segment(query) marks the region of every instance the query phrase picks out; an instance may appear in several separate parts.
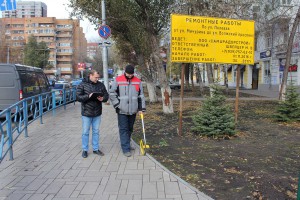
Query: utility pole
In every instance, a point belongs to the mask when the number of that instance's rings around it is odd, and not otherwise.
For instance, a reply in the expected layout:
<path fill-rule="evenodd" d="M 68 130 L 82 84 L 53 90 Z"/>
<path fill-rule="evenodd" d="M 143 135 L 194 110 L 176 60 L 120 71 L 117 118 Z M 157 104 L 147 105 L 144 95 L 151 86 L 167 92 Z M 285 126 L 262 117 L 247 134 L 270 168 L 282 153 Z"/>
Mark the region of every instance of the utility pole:
<path fill-rule="evenodd" d="M 103 50 L 102 51 L 103 68 L 103 74 L 104 84 L 107 90 L 109 90 L 108 79 L 108 66 L 107 51 L 107 47 L 106 45 L 102 45 Z M 102 11 L 102 25 L 106 25 L 106 21 L 105 6 L 105 0 L 103 0 L 101 1 Z M 106 43 L 106 39 L 105 38 L 103 44 Z"/>

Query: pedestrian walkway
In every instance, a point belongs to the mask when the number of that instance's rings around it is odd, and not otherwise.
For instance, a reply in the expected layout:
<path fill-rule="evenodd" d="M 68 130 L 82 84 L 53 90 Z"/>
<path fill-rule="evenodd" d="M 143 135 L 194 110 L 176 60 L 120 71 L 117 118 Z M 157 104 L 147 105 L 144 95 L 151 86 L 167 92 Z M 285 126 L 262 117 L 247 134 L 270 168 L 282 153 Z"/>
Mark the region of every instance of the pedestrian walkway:
<path fill-rule="evenodd" d="M 106 155 L 102 157 L 94 154 L 89 149 L 89 156 L 85 160 L 81 156 L 81 127 L 80 104 L 76 102 L 76 106 L 70 103 L 65 111 L 62 107 L 56 111 L 56 117 L 53 117 L 51 113 L 45 115 L 43 119 L 44 124 L 40 124 L 37 120 L 29 126 L 29 137 L 20 136 L 14 146 L 14 160 L 10 161 L 8 156 L 0 165 L 0 200 L 4 199 L 19 200 L 65 200 L 69 199 L 96 200 L 188 200 L 206 200 L 212 199 L 199 191 L 170 172 L 162 166 L 150 156 L 140 156 L 138 148 L 133 152 L 133 156 L 128 158 L 123 155 L 120 149 L 117 122 L 117 118 L 112 106 L 105 105 L 103 109 L 100 138 L 101 151 Z"/>

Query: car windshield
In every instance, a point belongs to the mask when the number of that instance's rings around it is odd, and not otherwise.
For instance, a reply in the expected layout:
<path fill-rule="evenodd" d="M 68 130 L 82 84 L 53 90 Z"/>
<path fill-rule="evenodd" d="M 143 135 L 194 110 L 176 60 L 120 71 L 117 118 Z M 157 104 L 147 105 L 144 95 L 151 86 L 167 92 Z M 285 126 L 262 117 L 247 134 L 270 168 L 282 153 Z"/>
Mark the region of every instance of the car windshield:
<path fill-rule="evenodd" d="M 63 84 L 60 84 L 56 83 L 53 88 L 54 89 L 63 89 Z"/>

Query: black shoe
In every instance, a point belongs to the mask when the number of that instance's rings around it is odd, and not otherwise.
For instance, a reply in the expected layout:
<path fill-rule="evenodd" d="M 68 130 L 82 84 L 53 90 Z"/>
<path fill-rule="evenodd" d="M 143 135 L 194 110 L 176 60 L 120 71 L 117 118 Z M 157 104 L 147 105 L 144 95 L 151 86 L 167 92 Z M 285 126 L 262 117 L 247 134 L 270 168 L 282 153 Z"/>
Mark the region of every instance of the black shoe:
<path fill-rule="evenodd" d="M 95 151 L 93 151 L 93 153 L 101 156 L 104 156 L 104 153 L 99 150 Z"/>
<path fill-rule="evenodd" d="M 124 156 L 129 157 L 132 155 L 131 152 L 130 152 L 123 153 Z"/>
<path fill-rule="evenodd" d="M 87 151 L 83 151 L 82 153 L 82 157 L 85 158 L 89 157 L 88 156 L 88 152 Z"/>

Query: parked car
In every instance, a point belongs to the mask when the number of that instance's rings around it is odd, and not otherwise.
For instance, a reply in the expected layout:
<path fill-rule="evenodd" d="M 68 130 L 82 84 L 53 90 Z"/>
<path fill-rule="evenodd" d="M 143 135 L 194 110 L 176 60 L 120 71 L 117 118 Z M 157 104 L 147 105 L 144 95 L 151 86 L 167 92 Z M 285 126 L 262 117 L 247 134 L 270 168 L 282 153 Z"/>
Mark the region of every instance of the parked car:
<path fill-rule="evenodd" d="M 48 80 L 42 69 L 18 64 L 8 64 L 0 63 L 0 112 L 11 105 L 21 100 L 32 96 L 51 91 L 50 85 Z"/>
<path fill-rule="evenodd" d="M 71 81 L 71 86 L 76 88 L 82 81 L 82 79 L 75 79 Z"/>
<path fill-rule="evenodd" d="M 55 82 L 60 83 L 67 83 L 68 85 L 69 82 L 67 80 L 63 79 L 59 79 L 59 80 Z"/>
<path fill-rule="evenodd" d="M 177 89 L 181 89 L 181 84 L 178 82 L 173 82 L 169 81 L 169 84 L 170 88 L 176 90 Z M 157 81 L 156 87 L 159 88 L 160 88 L 160 85 Z"/>
<path fill-rule="evenodd" d="M 56 84 L 52 87 L 51 91 L 55 91 L 56 102 L 58 102 L 62 101 L 63 97 L 63 89 L 69 90 L 70 89 L 70 85 L 67 83 L 54 83 Z M 66 93 L 66 98 L 70 97 L 69 96 L 69 93 Z"/>
<path fill-rule="evenodd" d="M 48 79 L 49 81 L 50 86 L 53 86 L 55 83 L 55 79 Z"/>

